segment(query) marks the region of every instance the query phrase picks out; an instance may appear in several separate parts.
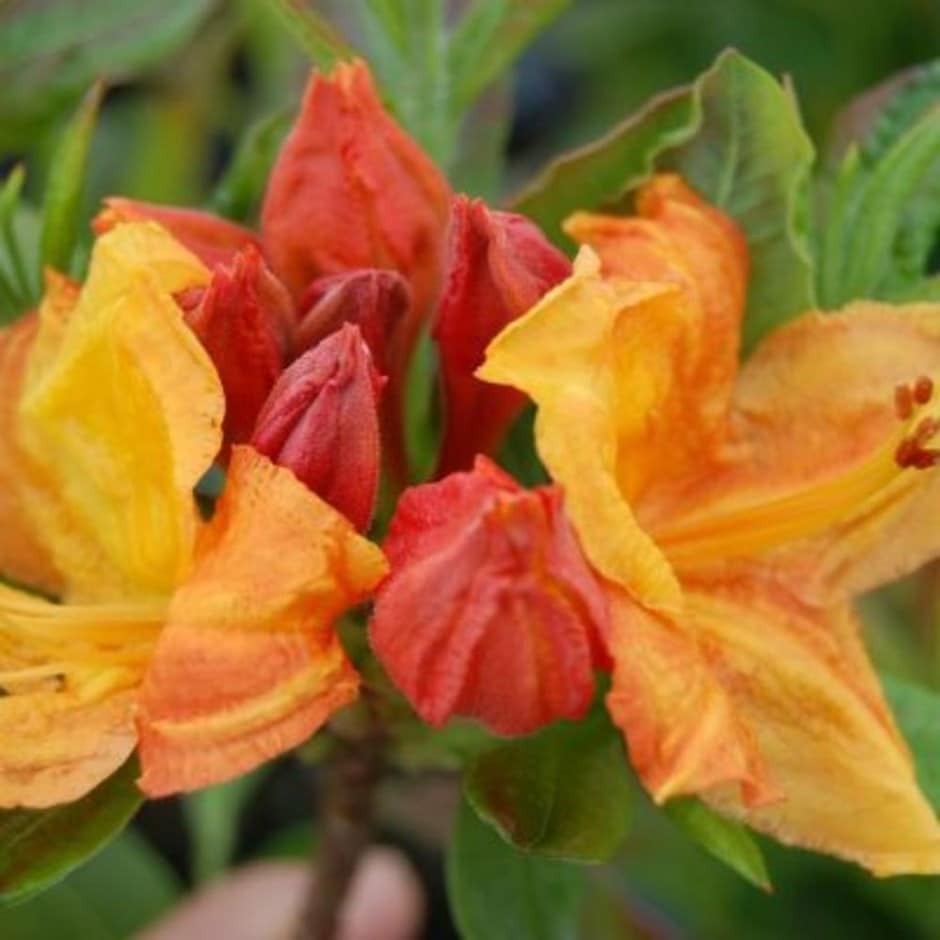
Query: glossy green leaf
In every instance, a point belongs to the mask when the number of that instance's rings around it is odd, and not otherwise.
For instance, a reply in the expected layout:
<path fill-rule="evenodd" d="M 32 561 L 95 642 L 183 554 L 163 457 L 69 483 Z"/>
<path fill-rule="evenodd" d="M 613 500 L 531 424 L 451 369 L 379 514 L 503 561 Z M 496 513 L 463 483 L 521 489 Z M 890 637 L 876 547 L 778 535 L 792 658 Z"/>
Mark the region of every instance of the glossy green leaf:
<path fill-rule="evenodd" d="M 0 134 L 0 146 L 16 147 L 33 143 L 38 129 L 42 129 L 100 76 L 119 84 L 162 62 L 191 39 L 216 4 L 214 0 L 100 0 L 46 0 L 42 3 L 21 3 L 13 5 L 0 19 Z"/>
<path fill-rule="evenodd" d="M 21 248 L 19 234 L 16 229 L 16 221 L 20 205 L 20 197 L 25 179 L 25 172 L 22 165 L 17 165 L 8 175 L 0 190 L 0 322 L 8 322 L 23 313 L 35 298 L 37 291 L 35 271 L 31 273 L 24 259 L 24 254 Z"/>
<path fill-rule="evenodd" d="M 663 809 L 674 823 L 694 841 L 753 885 L 766 891 L 771 890 L 771 884 L 760 847 L 747 827 L 722 817 L 694 798 L 682 798 L 668 801 Z"/>
<path fill-rule="evenodd" d="M 61 272 L 69 272 L 78 236 L 82 198 L 85 182 L 90 146 L 104 90 L 103 83 L 97 82 L 88 92 L 63 133 L 51 165 L 50 173 L 46 182 L 40 242 L 40 253 L 43 266 L 49 266 Z"/>
<path fill-rule="evenodd" d="M 220 214 L 240 222 L 251 222 L 263 197 L 270 172 L 284 137 L 290 127 L 291 117 L 285 111 L 268 116 L 252 125 L 244 135 L 227 170 L 210 197 L 209 204 L 212 209 Z"/>
<path fill-rule="evenodd" d="M 189 835 L 192 877 L 198 883 L 212 879 L 225 871 L 232 859 L 239 833 L 239 820 L 248 802 L 256 791 L 264 776 L 264 768 L 219 785 L 203 789 L 187 795 L 183 803 L 183 810 Z"/>
<path fill-rule="evenodd" d="M 176 877 L 157 852 L 142 837 L 128 830 L 112 842 L 90 862 L 42 895 L 16 907 L 0 909 L 0 936 L 7 940 L 121 940 L 132 937 L 170 909 L 181 898 L 182 890 Z"/>
<path fill-rule="evenodd" d="M 448 895 L 453 915 L 463 940 L 492 940 L 497 937 L 515 940 L 577 940 L 577 926 L 585 884 L 584 869 L 571 863 L 541 858 L 517 850 L 502 840 L 490 826 L 480 820 L 467 802 L 462 801 L 448 851 L 446 871 Z"/>
<path fill-rule="evenodd" d="M 631 799 L 630 779 L 621 738 L 602 715 L 577 723 L 559 722 L 531 736 L 511 740 L 479 756 L 465 773 L 465 794 L 477 813 L 519 848 L 547 856 L 587 862 L 604 862 L 613 856 L 620 846 L 629 827 Z"/>
<path fill-rule="evenodd" d="M 916 765 L 918 780 L 924 793 L 934 807 L 940 812 L 940 695 L 929 689 L 891 677 L 884 677 L 883 688 L 897 722 L 912 751 Z"/>
<path fill-rule="evenodd" d="M 135 783 L 139 770 L 134 758 L 80 801 L 43 810 L 11 810 L 0 812 L 0 904 L 19 902 L 49 887 L 88 859 L 121 831 L 140 806 L 142 797 Z"/>
<path fill-rule="evenodd" d="M 302 0 L 267 0 L 270 6 L 280 17 L 283 24 L 315 65 L 324 70 L 330 69 L 339 62 L 355 57 L 356 51 L 327 19 Z"/>
<path fill-rule="evenodd" d="M 495 80 L 513 64 L 532 40 L 570 4 L 571 0 L 472 0 L 453 33 L 448 44 L 448 68 L 451 85 L 451 108 L 461 114 L 490 83 Z"/>
<path fill-rule="evenodd" d="M 736 52 L 728 51 L 691 86 L 654 99 L 646 109 L 597 142 L 557 161 L 517 200 L 514 207 L 535 219 L 556 239 L 562 219 L 577 209 L 595 209 L 618 202 L 654 171 L 673 170 L 682 174 L 703 196 L 730 214 L 744 228 L 751 256 L 751 274 L 744 332 L 748 348 L 771 328 L 814 305 L 814 279 L 806 232 L 809 172 L 815 155 L 789 90 L 761 68 Z"/>

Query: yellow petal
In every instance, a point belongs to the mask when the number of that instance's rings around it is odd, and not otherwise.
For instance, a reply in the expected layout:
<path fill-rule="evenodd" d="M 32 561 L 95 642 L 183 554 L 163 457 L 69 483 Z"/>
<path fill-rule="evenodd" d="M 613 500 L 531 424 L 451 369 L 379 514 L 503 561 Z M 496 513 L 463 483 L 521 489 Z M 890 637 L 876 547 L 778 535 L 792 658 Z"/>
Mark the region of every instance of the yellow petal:
<path fill-rule="evenodd" d="M 568 219 L 564 229 L 572 238 L 597 250 L 605 278 L 675 285 L 684 298 L 679 330 L 658 335 L 659 354 L 668 353 L 670 360 L 670 383 L 660 394 L 643 437 L 635 442 L 636 449 L 648 452 L 642 459 L 649 465 L 643 488 L 660 487 L 666 480 L 680 478 L 701 467 L 725 435 L 728 405 L 738 366 L 741 321 L 745 307 L 748 258 L 745 238 L 732 219 L 698 197 L 677 175 L 657 175 L 641 188 L 636 198 L 636 217 L 578 213 Z M 633 335 L 643 327 L 633 322 L 618 340 L 634 347 L 642 338 Z M 638 365 L 627 363 L 627 369 L 636 370 Z"/>
<path fill-rule="evenodd" d="M 358 679 L 340 644 L 334 628 L 335 618 L 370 592 L 387 570 L 382 551 L 357 534 L 350 523 L 299 482 L 289 470 L 276 466 L 249 447 L 234 447 L 226 487 L 214 516 L 200 538 L 194 571 L 173 597 L 169 618 L 144 684 L 139 722 L 142 787 L 152 797 L 195 788 L 231 778 L 304 741 L 337 709 L 357 696 Z"/>
<path fill-rule="evenodd" d="M 835 314 L 807 314 L 770 336 L 744 367 L 734 396 L 731 434 L 720 465 L 687 486 L 681 501 L 672 506 L 672 517 L 653 525 L 653 534 L 677 569 L 688 572 L 726 559 L 755 558 L 795 573 L 804 596 L 826 597 L 857 593 L 909 572 L 940 551 L 940 469 L 901 468 L 895 458 L 899 444 L 927 419 L 940 420 L 940 394 L 924 405 L 915 404 L 909 418 L 899 419 L 895 401 L 896 388 L 927 376 L 940 387 L 940 305 L 891 306 L 860 301 Z"/>
<path fill-rule="evenodd" d="M 894 725 L 859 639 L 858 627 L 846 605 L 827 611 L 802 606 L 778 587 L 745 575 L 738 581 L 699 586 L 688 594 L 688 621 L 708 650 L 736 713 L 753 733 L 770 779 L 783 798 L 768 805 L 746 806 L 732 788 L 719 787 L 704 795 L 713 806 L 786 843 L 842 857 L 865 866 L 878 875 L 940 872 L 940 826 L 918 787 L 909 753 Z"/>
<path fill-rule="evenodd" d="M 27 506 L 36 529 L 43 535 L 75 601 L 167 595 L 184 575 L 190 559 L 196 520 L 191 491 L 218 451 L 224 399 L 218 377 L 206 353 L 184 323 L 172 292 L 207 281 L 208 273 L 201 263 L 152 223 L 137 223 L 119 227 L 96 241 L 87 282 L 67 318 L 57 304 L 45 304 L 20 403 L 18 440 L 37 468 L 38 495 Z"/>
<path fill-rule="evenodd" d="M 649 452 L 631 446 L 644 438 L 649 417 L 670 385 L 671 360 L 658 341 L 664 335 L 674 335 L 684 315 L 680 293 L 672 286 L 607 282 L 600 277 L 598 258 L 586 247 L 577 257 L 573 276 L 547 294 L 528 314 L 508 326 L 488 347 L 486 361 L 477 374 L 487 381 L 512 385 L 527 393 L 537 404 L 536 445 L 553 478 L 565 488 L 566 507 L 592 564 L 609 579 L 628 588 L 640 600 L 655 607 L 677 607 L 681 599 L 677 581 L 661 553 L 638 525 L 628 500 L 632 480 L 646 474 L 642 463 Z"/>
<path fill-rule="evenodd" d="M 35 338 L 37 323 L 36 315 L 30 315 L 0 332 L 0 576 L 54 594 L 60 592 L 63 586 L 62 578 L 53 561 L 52 555 L 36 527 L 27 507 L 31 479 L 34 475 L 32 462 L 16 441 L 17 406 L 27 359 Z"/>
<path fill-rule="evenodd" d="M 44 807 L 79 799 L 119 767 L 135 747 L 133 706 L 144 666 L 162 622 L 163 609 L 144 606 L 67 606 L 54 604 L 0 585 L 0 806 Z"/>
<path fill-rule="evenodd" d="M 607 706 L 614 723 L 623 731 L 629 747 L 631 763 L 657 803 L 680 795 L 698 793 L 722 783 L 739 789 L 748 803 L 767 801 L 776 795 L 765 774 L 753 736 L 735 714 L 730 698 L 718 680 L 696 638 L 681 618 L 672 621 L 650 613 L 632 602 L 624 592 L 614 587 L 609 593 L 612 626 L 610 648 L 614 666 Z"/>

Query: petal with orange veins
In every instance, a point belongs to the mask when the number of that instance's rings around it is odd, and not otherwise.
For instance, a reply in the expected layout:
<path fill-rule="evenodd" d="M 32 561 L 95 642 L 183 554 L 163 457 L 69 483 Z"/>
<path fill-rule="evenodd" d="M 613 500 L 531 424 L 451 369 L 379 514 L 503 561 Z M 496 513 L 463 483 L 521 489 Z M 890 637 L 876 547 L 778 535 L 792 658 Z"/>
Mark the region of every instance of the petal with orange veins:
<path fill-rule="evenodd" d="M 19 402 L 18 441 L 36 467 L 37 497 L 27 503 L 34 525 L 47 541 L 73 601 L 166 595 L 187 571 L 197 524 L 192 489 L 219 449 L 224 399 L 217 373 L 173 300 L 173 293 L 208 279 L 208 273 L 198 260 L 153 223 L 125 224 L 97 240 L 87 280 L 71 313 L 63 319 L 53 304 L 41 307 L 40 325 Z"/>
<path fill-rule="evenodd" d="M 706 568 L 717 560 L 753 558 L 790 573 L 805 598 L 819 601 L 864 591 L 909 572 L 940 552 L 940 450 L 940 395 L 933 388 L 940 384 L 940 305 L 923 304 L 895 307 L 862 300 L 834 314 L 809 313 L 771 335 L 744 366 L 733 400 L 731 434 L 719 466 L 689 485 L 667 517 L 652 526 L 653 534 L 675 566 L 682 571 Z M 913 449 L 918 434 L 925 466 L 906 465 L 902 448 Z"/>
<path fill-rule="evenodd" d="M 668 618 L 654 614 L 635 604 L 625 592 L 613 586 L 609 591 L 611 626 L 610 650 L 614 663 L 611 689 L 607 697 L 607 709 L 627 741 L 632 765 L 657 803 L 679 796 L 699 793 L 723 783 L 739 792 L 748 804 L 767 802 L 777 795 L 765 772 L 752 734 L 734 712 L 733 704 L 683 616 Z"/>
<path fill-rule="evenodd" d="M 163 607 L 131 605 L 58 605 L 0 585 L 0 806 L 40 808 L 79 799 L 119 767 L 133 750 L 136 740 L 132 710 L 143 669 L 162 623 Z"/>
<path fill-rule="evenodd" d="M 32 476 L 32 464 L 16 440 L 17 409 L 25 368 L 34 340 L 38 323 L 35 315 L 31 314 L 0 332 L 0 576 L 54 594 L 62 589 L 62 579 L 45 542 L 35 526 L 26 504 L 29 498 L 27 490 Z"/>
<path fill-rule="evenodd" d="M 194 570 L 172 599 L 169 616 L 144 682 L 138 719 L 143 790 L 151 797 L 189 790 L 231 778 L 305 741 L 338 709 L 356 697 L 359 678 L 345 655 L 333 626 L 337 616 L 366 597 L 387 571 L 381 550 L 357 534 L 350 523 L 300 483 L 289 470 L 278 467 L 249 447 L 237 446 L 233 450 L 226 486 L 213 518 L 199 540 Z"/>
<path fill-rule="evenodd" d="M 725 434 L 728 405 L 738 368 L 741 326 L 745 305 L 749 259 L 744 236 L 732 219 L 699 197 L 679 176 L 663 174 L 655 176 L 639 190 L 634 217 L 577 213 L 565 223 L 565 231 L 577 242 L 591 246 L 600 256 L 604 277 L 676 285 L 687 299 L 681 333 L 661 339 L 672 344 L 672 383 L 658 406 L 659 420 L 649 428 L 646 446 L 662 454 L 649 485 L 683 476 L 702 462 Z"/>
<path fill-rule="evenodd" d="M 752 732 L 769 776 L 782 798 L 766 805 L 748 806 L 731 787 L 718 787 L 703 795 L 712 806 L 781 841 L 854 861 L 880 876 L 940 872 L 940 825 L 917 783 L 910 753 L 895 726 L 861 644 L 858 625 L 846 604 L 827 610 L 805 606 L 786 591 L 750 574 L 739 579 L 697 586 L 688 592 L 688 621 L 708 650 L 736 713 Z"/>
<path fill-rule="evenodd" d="M 577 256 L 573 276 L 549 292 L 529 313 L 512 323 L 488 346 L 485 363 L 476 374 L 486 381 L 510 385 L 527 393 L 537 405 L 536 440 L 538 451 L 555 481 L 564 487 L 567 509 L 592 565 L 609 579 L 624 586 L 641 602 L 660 608 L 679 608 L 682 592 L 668 562 L 637 522 L 630 501 L 650 469 L 651 453 L 642 447 L 649 423 L 670 386 L 672 371 L 669 341 L 681 330 L 685 309 L 680 293 L 674 286 L 607 281 L 601 278 L 599 260 L 588 247 Z"/>

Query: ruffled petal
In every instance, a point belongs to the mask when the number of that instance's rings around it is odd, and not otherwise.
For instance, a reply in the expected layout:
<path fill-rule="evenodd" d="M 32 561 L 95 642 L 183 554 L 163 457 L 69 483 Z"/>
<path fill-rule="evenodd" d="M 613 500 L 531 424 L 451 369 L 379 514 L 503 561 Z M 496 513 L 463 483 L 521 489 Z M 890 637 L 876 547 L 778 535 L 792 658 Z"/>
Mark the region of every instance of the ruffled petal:
<path fill-rule="evenodd" d="M 877 875 L 940 872 L 940 826 L 918 786 L 909 752 L 895 727 L 859 639 L 859 629 L 847 605 L 825 610 L 807 607 L 771 583 L 746 574 L 739 579 L 697 586 L 688 593 L 688 619 L 709 655 L 738 717 L 752 732 L 771 781 L 782 797 L 768 805 L 748 806 L 731 787 L 719 787 L 704 795 L 713 806 L 788 844 L 836 855 L 867 867 Z"/>
<path fill-rule="evenodd" d="M 636 446 L 660 455 L 643 488 L 660 488 L 665 481 L 681 478 L 706 461 L 725 435 L 728 406 L 738 368 L 741 326 L 745 305 L 749 259 L 744 235 L 731 218 L 703 200 L 676 175 L 656 175 L 638 191 L 635 217 L 578 213 L 566 220 L 565 231 L 577 242 L 589 245 L 599 254 L 604 278 L 675 285 L 683 294 L 681 330 L 658 337 L 671 356 L 670 384 L 661 392 L 656 411 Z M 642 327 L 635 323 L 626 326 L 618 342 L 632 345 Z"/>
<path fill-rule="evenodd" d="M 382 552 L 355 532 L 350 523 L 301 484 L 289 470 L 278 467 L 249 447 L 234 447 L 225 490 L 213 517 L 200 538 L 193 572 L 173 597 L 167 624 L 145 678 L 138 721 L 143 790 L 152 797 L 192 789 L 231 778 L 304 741 L 338 709 L 357 695 L 358 679 L 339 642 L 333 623 L 342 612 L 366 597 L 387 570 Z"/>
<path fill-rule="evenodd" d="M 605 577 L 628 588 L 638 600 L 658 608 L 681 607 L 679 584 L 663 555 L 638 524 L 628 501 L 651 469 L 652 452 L 638 445 L 646 438 L 647 425 L 671 382 L 670 340 L 681 328 L 686 309 L 680 292 L 673 286 L 604 281 L 597 257 L 587 247 L 578 255 L 573 276 L 551 291 L 528 314 L 510 324 L 488 347 L 486 361 L 477 374 L 484 380 L 513 386 L 526 392 L 537 404 L 536 441 L 540 456 L 565 493 L 567 511 L 575 525 L 589 560 Z"/>
<path fill-rule="evenodd" d="M 185 324 L 171 294 L 207 280 L 208 273 L 198 260 L 153 223 L 120 226 L 97 241 L 87 280 L 71 313 L 65 318 L 55 304 L 44 304 L 19 406 L 18 441 L 35 465 L 36 496 L 27 505 L 35 529 L 42 534 L 67 585 L 72 601 L 167 595 L 187 570 L 197 521 L 191 491 L 219 449 L 224 401 L 219 379 L 205 351 Z"/>
<path fill-rule="evenodd" d="M 939 444 L 927 432 L 940 425 L 940 396 L 930 387 L 940 385 L 940 305 L 891 306 L 860 301 L 835 314 L 808 314 L 773 334 L 745 365 L 735 392 L 731 432 L 719 466 L 688 484 L 665 518 L 651 527 L 654 535 L 678 570 L 706 568 L 719 560 L 756 558 L 790 573 L 804 596 L 818 599 L 855 594 L 909 572 L 940 552 L 940 468 L 904 465 L 902 446 L 920 433 L 922 454 Z"/>

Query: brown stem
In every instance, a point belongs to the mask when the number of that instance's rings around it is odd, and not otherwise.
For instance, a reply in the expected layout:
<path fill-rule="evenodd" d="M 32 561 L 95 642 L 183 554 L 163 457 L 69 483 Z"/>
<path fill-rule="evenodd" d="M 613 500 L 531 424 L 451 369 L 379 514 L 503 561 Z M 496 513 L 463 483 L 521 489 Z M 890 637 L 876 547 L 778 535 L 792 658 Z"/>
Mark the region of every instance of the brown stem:
<path fill-rule="evenodd" d="M 361 737 L 353 739 L 337 739 L 333 750 L 324 768 L 325 776 L 319 808 L 321 835 L 315 859 L 315 876 L 311 881 L 295 935 L 296 940 L 332 940 L 336 937 L 341 911 L 358 864 L 372 837 L 375 790 L 384 770 L 386 742 L 384 732 L 374 727 Z"/>

